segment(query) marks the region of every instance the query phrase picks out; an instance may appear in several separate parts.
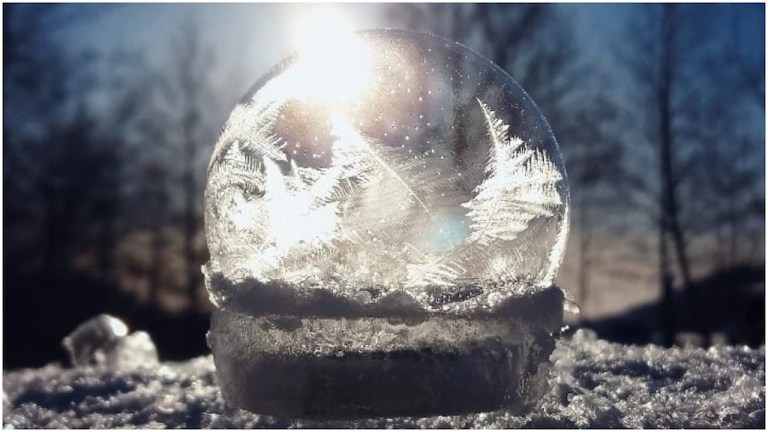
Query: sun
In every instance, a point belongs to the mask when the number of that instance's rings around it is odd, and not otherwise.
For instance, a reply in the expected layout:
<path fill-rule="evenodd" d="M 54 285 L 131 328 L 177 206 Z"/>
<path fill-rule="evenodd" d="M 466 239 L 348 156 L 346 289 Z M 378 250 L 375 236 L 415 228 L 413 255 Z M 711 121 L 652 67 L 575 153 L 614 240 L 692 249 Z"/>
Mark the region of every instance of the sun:
<path fill-rule="evenodd" d="M 295 69 L 302 87 L 299 92 L 303 99 L 319 99 L 335 101 L 350 101 L 359 95 L 369 83 L 371 77 L 370 56 L 369 50 L 365 42 L 354 30 L 347 17 L 334 9 L 314 9 L 307 11 L 298 22 L 295 31 L 295 44 L 299 53 Z"/>

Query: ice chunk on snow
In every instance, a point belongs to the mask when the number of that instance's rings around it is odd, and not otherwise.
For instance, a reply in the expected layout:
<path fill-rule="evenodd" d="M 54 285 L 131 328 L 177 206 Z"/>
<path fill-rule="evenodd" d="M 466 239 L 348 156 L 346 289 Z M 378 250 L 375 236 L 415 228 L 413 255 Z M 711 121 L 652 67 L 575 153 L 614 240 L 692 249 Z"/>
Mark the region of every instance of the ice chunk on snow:
<path fill-rule="evenodd" d="M 123 338 L 119 339 L 115 348 L 108 353 L 107 358 L 107 366 L 119 369 L 124 369 L 142 367 L 153 366 L 158 364 L 158 354 L 155 346 L 149 335 L 145 332 L 141 331 L 137 331 Z"/>
<path fill-rule="evenodd" d="M 136 332 L 128 335 L 128 328 L 124 322 L 107 314 L 101 314 L 84 322 L 80 325 L 61 342 L 68 353 L 73 366 L 78 367 L 92 366 L 105 367 L 117 369 L 156 365 L 158 361 L 157 349 L 148 334 L 144 332 Z"/>
<path fill-rule="evenodd" d="M 70 355 L 70 360 L 74 366 L 105 365 L 107 361 L 107 353 L 114 349 L 119 339 L 127 335 L 127 326 L 120 320 L 105 314 L 101 314 L 84 322 L 79 326 L 62 341 L 63 345 Z"/>

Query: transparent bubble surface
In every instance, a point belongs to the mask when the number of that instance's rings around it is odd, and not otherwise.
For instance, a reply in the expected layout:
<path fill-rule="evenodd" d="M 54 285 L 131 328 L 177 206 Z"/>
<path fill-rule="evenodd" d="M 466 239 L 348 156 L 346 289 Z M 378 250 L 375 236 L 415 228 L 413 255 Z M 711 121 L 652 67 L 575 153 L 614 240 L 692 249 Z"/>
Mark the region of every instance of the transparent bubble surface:
<path fill-rule="evenodd" d="M 318 294 L 360 305 L 397 303 L 429 311 L 464 311 L 493 308 L 507 298 L 550 287 L 563 256 L 568 226 L 568 189 L 564 167 L 554 134 L 532 100 L 510 76 L 488 60 L 458 44 L 427 35 L 390 30 L 361 32 L 317 52 L 300 53 L 286 60 L 260 79 L 232 112 L 217 143 L 209 165 L 205 199 L 206 234 L 211 257 L 204 270 L 212 300 L 221 307 L 240 292 L 256 292 L 264 295 L 310 297 Z"/>

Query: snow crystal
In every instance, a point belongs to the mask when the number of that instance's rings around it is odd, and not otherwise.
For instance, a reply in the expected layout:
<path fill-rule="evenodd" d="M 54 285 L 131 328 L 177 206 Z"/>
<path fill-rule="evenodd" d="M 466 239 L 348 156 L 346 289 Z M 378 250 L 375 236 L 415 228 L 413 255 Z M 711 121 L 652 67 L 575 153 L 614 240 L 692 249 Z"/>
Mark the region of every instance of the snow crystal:
<path fill-rule="evenodd" d="M 576 427 L 605 428 L 614 427 L 643 428 L 765 428 L 765 349 L 728 346 L 707 349 L 691 348 L 666 349 L 656 346 L 627 346 L 599 340 L 591 332 L 579 331 L 573 337 L 559 341 L 552 356 L 553 366 L 549 378 L 552 388 L 529 414 L 517 416 L 505 410 L 456 416 L 381 418 L 350 421 L 314 421 L 281 419 L 250 413 L 230 406 L 223 400 L 216 382 L 212 358 L 207 356 L 180 363 L 165 363 L 156 368 L 140 370 L 115 370 L 92 368 L 63 369 L 55 364 L 40 369 L 3 372 L 3 427 L 8 428 L 226 428 L 287 427 L 381 428 L 385 427 L 428 428 L 569 428 Z"/>

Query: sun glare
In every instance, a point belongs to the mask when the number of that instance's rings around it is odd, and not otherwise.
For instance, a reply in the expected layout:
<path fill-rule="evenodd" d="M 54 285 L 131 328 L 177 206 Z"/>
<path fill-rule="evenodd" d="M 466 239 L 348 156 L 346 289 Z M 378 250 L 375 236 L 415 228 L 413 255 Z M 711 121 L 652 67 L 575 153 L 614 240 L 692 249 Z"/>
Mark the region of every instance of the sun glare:
<path fill-rule="evenodd" d="M 365 43 L 355 32 L 346 17 L 336 11 L 325 9 L 309 11 L 299 23 L 296 32 L 296 43 L 298 50 L 298 61 L 296 65 L 296 71 L 300 78 L 304 97 L 337 100 L 349 100 L 359 94 L 368 83 L 370 75 L 369 53 Z"/>

